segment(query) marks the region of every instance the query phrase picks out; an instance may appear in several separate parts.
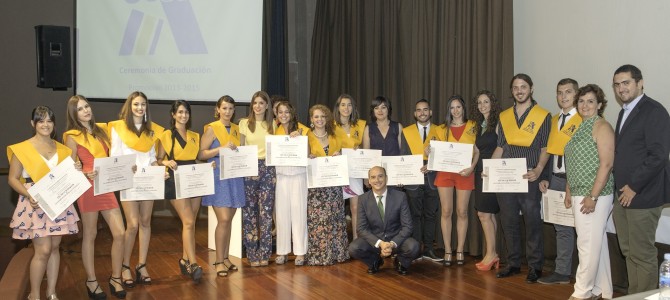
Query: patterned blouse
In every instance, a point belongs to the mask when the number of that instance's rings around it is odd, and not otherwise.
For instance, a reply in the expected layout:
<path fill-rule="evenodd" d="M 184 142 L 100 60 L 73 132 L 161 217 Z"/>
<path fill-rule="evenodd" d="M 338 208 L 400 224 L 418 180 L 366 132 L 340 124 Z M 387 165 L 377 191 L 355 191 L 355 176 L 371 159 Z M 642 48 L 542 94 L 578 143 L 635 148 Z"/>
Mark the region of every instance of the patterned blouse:
<path fill-rule="evenodd" d="M 565 156 L 567 178 L 572 196 L 584 196 L 589 195 L 594 184 L 600 161 L 598 154 L 597 145 L 592 136 L 592 132 L 594 124 L 600 117 L 597 116 L 584 120 L 566 146 L 565 151 Z M 613 177 L 610 172 L 606 185 L 598 196 L 609 195 L 613 193 Z"/>

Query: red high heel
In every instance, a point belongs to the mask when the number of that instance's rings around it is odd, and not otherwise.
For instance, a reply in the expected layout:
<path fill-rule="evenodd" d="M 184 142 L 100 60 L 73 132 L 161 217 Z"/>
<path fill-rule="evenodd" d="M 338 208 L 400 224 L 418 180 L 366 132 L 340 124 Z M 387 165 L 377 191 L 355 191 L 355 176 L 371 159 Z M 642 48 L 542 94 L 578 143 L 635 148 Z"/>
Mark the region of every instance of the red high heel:
<path fill-rule="evenodd" d="M 476 268 L 481 271 L 490 271 L 494 266 L 496 270 L 497 269 L 499 268 L 499 257 L 496 257 L 487 264 L 485 264 L 482 262 L 476 264 Z"/>

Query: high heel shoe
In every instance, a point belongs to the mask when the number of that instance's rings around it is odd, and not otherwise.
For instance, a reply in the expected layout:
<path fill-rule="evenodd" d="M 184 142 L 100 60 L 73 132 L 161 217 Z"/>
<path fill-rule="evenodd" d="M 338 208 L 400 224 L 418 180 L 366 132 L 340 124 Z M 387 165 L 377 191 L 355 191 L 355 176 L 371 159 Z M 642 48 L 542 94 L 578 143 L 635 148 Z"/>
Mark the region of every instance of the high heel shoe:
<path fill-rule="evenodd" d="M 55 293 L 52 294 L 48 296 L 47 295 L 47 300 L 59 300 L 59 299 Z"/>
<path fill-rule="evenodd" d="M 488 264 L 484 264 L 483 261 L 478 264 L 476 264 L 476 268 L 481 271 L 488 271 L 492 269 L 492 268 L 499 269 L 499 257 L 495 257 L 495 258 L 491 260 Z"/>
<path fill-rule="evenodd" d="M 88 296 L 90 299 L 99 300 L 103 300 L 107 298 L 105 293 L 101 289 L 99 285 L 100 284 L 96 284 L 95 290 L 91 291 L 87 283 L 91 283 L 95 282 L 97 283 L 96 279 L 92 280 L 86 280 L 85 285 L 87 290 Z M 99 293 L 95 293 L 99 290 L 102 291 Z"/>
<path fill-rule="evenodd" d="M 126 291 L 122 289 L 117 291 L 117 290 L 113 283 L 115 283 L 122 286 L 123 288 L 123 284 L 120 280 L 122 279 L 118 277 L 114 277 L 110 276 L 109 283 L 110 293 L 114 296 L 119 299 L 125 299 L 126 295 Z"/>
<path fill-rule="evenodd" d="M 238 267 L 231 262 L 227 256 L 226 258 L 224 258 L 223 262 L 227 269 L 233 271 L 237 271 L 238 269 Z"/>
<path fill-rule="evenodd" d="M 179 259 L 179 264 L 180 270 L 182 275 L 189 275 L 187 267 L 190 263 L 189 260 L 186 260 L 182 258 Z"/>
<path fill-rule="evenodd" d="M 464 265 L 465 261 L 464 257 L 464 253 L 462 252 L 456 252 L 456 264 L 459 265 Z"/>
<path fill-rule="evenodd" d="M 136 265 L 135 271 L 136 275 L 135 282 L 137 284 L 145 284 L 149 285 L 152 284 L 152 281 L 150 276 L 146 276 L 146 277 L 141 274 L 140 270 L 144 268 L 146 271 L 146 264 L 141 264 L 137 266 Z"/>
<path fill-rule="evenodd" d="M 131 288 L 135 287 L 135 283 L 132 277 L 130 279 L 122 278 L 122 284 L 124 288 Z M 128 269 L 127 270 L 132 273 L 130 267 L 124 264 L 122 264 L 122 270 Z M 123 274 L 123 272 L 121 273 Z M 121 276 L 123 277 L 123 275 Z"/>
<path fill-rule="evenodd" d="M 225 270 L 217 271 L 217 276 L 220 277 L 227 277 L 229 272 L 229 268 L 227 266 L 224 261 L 220 261 L 222 262 L 216 262 L 213 264 L 216 268 L 217 265 L 223 265 L 224 269 Z"/>
<path fill-rule="evenodd" d="M 190 275 L 192 280 L 196 283 L 200 283 L 200 279 L 202 278 L 203 271 L 201 267 L 196 263 L 192 263 L 194 264 L 190 264 L 188 268 L 188 272 Z"/>
<path fill-rule="evenodd" d="M 443 263 L 443 266 L 448 267 L 452 265 L 452 254 L 450 253 L 445 253 L 444 259 L 442 263 Z"/>

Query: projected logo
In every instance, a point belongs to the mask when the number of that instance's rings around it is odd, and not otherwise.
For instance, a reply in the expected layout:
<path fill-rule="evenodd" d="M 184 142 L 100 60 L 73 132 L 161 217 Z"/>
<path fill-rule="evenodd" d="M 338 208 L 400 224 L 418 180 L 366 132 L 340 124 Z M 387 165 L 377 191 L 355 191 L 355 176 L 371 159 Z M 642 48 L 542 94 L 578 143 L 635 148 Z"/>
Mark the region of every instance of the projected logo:
<path fill-rule="evenodd" d="M 196 16 L 189 0 L 169 1 L 164 0 L 162 1 L 155 1 L 161 3 L 166 18 L 168 22 L 175 42 L 180 54 L 204 54 L 208 53 L 204 40 L 202 36 Z M 136 9 L 132 9 L 127 22 L 119 53 L 120 56 L 137 55 L 152 55 L 156 52 L 156 48 L 159 41 L 164 23 L 164 19 L 141 11 Z M 139 0 L 126 0 L 127 3 L 132 4 L 139 2 Z"/>

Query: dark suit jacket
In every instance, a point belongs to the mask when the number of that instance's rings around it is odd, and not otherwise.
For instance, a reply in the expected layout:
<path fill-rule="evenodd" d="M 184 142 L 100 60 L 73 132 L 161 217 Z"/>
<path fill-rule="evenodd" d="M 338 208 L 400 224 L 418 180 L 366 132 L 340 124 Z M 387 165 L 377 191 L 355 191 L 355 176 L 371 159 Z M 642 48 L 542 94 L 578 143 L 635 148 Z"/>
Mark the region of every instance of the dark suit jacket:
<path fill-rule="evenodd" d="M 393 189 L 387 188 L 387 192 L 384 223 L 382 221 L 377 204 L 377 199 L 372 191 L 368 191 L 359 197 L 358 218 L 358 223 L 357 227 L 358 237 L 363 239 L 373 246 L 379 240 L 387 242 L 393 241 L 399 248 L 405 240 L 412 235 L 412 217 L 409 208 L 407 197 L 405 193 Z"/>
<path fill-rule="evenodd" d="M 654 208 L 663 205 L 670 192 L 670 187 L 666 187 L 665 175 L 668 171 L 663 169 L 670 168 L 669 156 L 670 150 L 670 117 L 666 109 L 658 102 L 644 95 L 631 112 L 620 130 L 619 129 L 623 113 L 623 109 L 619 114 L 615 130 L 616 136 L 615 156 L 613 170 L 616 187 L 617 191 L 627 184 L 635 191 L 636 195 L 631 203 L 630 208 Z"/>

